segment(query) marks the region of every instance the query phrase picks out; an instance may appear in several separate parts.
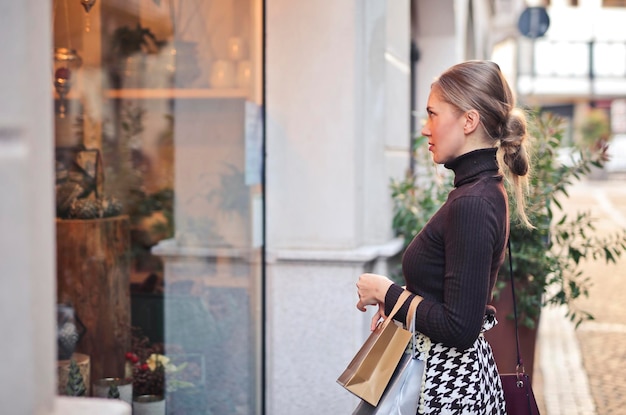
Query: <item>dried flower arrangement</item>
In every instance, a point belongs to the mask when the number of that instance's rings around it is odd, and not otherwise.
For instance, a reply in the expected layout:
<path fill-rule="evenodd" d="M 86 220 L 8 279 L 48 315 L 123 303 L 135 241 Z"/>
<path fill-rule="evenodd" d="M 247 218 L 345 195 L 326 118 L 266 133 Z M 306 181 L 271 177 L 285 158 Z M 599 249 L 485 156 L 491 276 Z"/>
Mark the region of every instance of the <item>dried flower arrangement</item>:
<path fill-rule="evenodd" d="M 192 388 L 195 384 L 191 381 L 197 376 L 198 368 L 186 362 L 174 363 L 171 358 L 165 355 L 163 344 L 154 344 L 137 328 L 132 328 L 132 340 L 131 351 L 126 352 L 126 378 L 133 379 L 133 396 L 150 395 L 157 395 L 164 396 L 166 392 L 173 392 L 180 389 Z"/>

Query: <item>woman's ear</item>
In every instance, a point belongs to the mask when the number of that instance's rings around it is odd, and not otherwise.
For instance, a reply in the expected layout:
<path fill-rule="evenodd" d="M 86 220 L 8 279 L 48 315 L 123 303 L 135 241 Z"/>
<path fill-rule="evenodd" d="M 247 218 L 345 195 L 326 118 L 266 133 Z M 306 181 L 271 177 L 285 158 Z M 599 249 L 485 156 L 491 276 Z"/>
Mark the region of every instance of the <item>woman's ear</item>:
<path fill-rule="evenodd" d="M 472 109 L 466 112 L 465 115 L 464 133 L 469 134 L 473 133 L 479 125 L 480 121 L 480 116 L 477 111 Z"/>

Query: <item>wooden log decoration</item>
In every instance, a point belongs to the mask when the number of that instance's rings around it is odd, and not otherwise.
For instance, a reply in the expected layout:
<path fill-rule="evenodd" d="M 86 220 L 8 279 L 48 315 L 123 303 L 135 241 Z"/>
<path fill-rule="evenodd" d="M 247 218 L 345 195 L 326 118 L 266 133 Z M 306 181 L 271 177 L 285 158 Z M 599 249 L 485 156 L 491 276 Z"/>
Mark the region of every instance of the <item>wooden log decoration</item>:
<path fill-rule="evenodd" d="M 98 219 L 76 220 L 57 219 L 57 292 L 58 302 L 72 304 L 78 317 L 86 327 L 86 332 L 77 345 L 76 351 L 90 356 L 91 380 L 109 377 L 124 377 L 125 353 L 131 348 L 130 317 L 130 227 L 128 215 L 120 215 L 115 217 Z"/>

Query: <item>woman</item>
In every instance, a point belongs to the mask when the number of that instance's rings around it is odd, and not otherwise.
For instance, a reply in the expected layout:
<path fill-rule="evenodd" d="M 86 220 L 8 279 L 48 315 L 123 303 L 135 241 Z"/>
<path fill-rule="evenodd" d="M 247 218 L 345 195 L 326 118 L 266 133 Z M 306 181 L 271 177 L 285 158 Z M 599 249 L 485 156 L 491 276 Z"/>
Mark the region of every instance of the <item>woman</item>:
<path fill-rule="evenodd" d="M 505 174 L 515 190 L 517 211 L 520 220 L 530 226 L 524 213 L 523 194 L 529 162 L 525 147 L 527 135 L 525 118 L 522 112 L 516 109 L 512 93 L 498 66 L 490 61 L 468 61 L 449 68 L 432 84 L 427 106 L 428 117 L 421 133 L 427 138 L 434 162 L 454 171 L 454 187 L 444 204 L 407 247 L 402 260 L 402 266 L 407 290 L 413 293 L 394 318 L 405 323 L 409 302 L 416 296 L 419 302 L 415 314 L 415 328 L 425 349 L 420 358 L 426 360 L 418 413 L 433 414 L 505 414 L 505 406 L 501 384 L 490 346 L 481 333 L 495 325 L 494 308 L 489 306 L 498 271 L 504 259 L 509 229 L 509 207 L 503 180 Z M 372 320 L 372 331 L 380 319 L 390 312 L 404 289 L 386 277 L 374 274 L 362 274 L 357 283 L 359 300 L 356 307 L 363 312 L 370 305 L 378 305 L 378 311 Z M 505 173 L 501 171 L 497 156 L 498 151 L 502 157 Z"/>

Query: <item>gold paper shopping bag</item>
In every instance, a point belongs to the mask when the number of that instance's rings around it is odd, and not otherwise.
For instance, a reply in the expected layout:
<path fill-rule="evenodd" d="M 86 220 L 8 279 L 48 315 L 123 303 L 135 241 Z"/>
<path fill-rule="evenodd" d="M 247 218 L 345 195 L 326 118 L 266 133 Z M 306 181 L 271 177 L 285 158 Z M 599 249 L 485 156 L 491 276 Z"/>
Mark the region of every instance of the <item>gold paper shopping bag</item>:
<path fill-rule="evenodd" d="M 405 350 L 412 335 L 410 331 L 404 329 L 393 321 L 393 317 L 411 293 L 404 291 L 390 314 L 371 334 L 344 371 L 336 381 L 349 391 L 372 405 L 377 405 L 385 389 Z"/>

